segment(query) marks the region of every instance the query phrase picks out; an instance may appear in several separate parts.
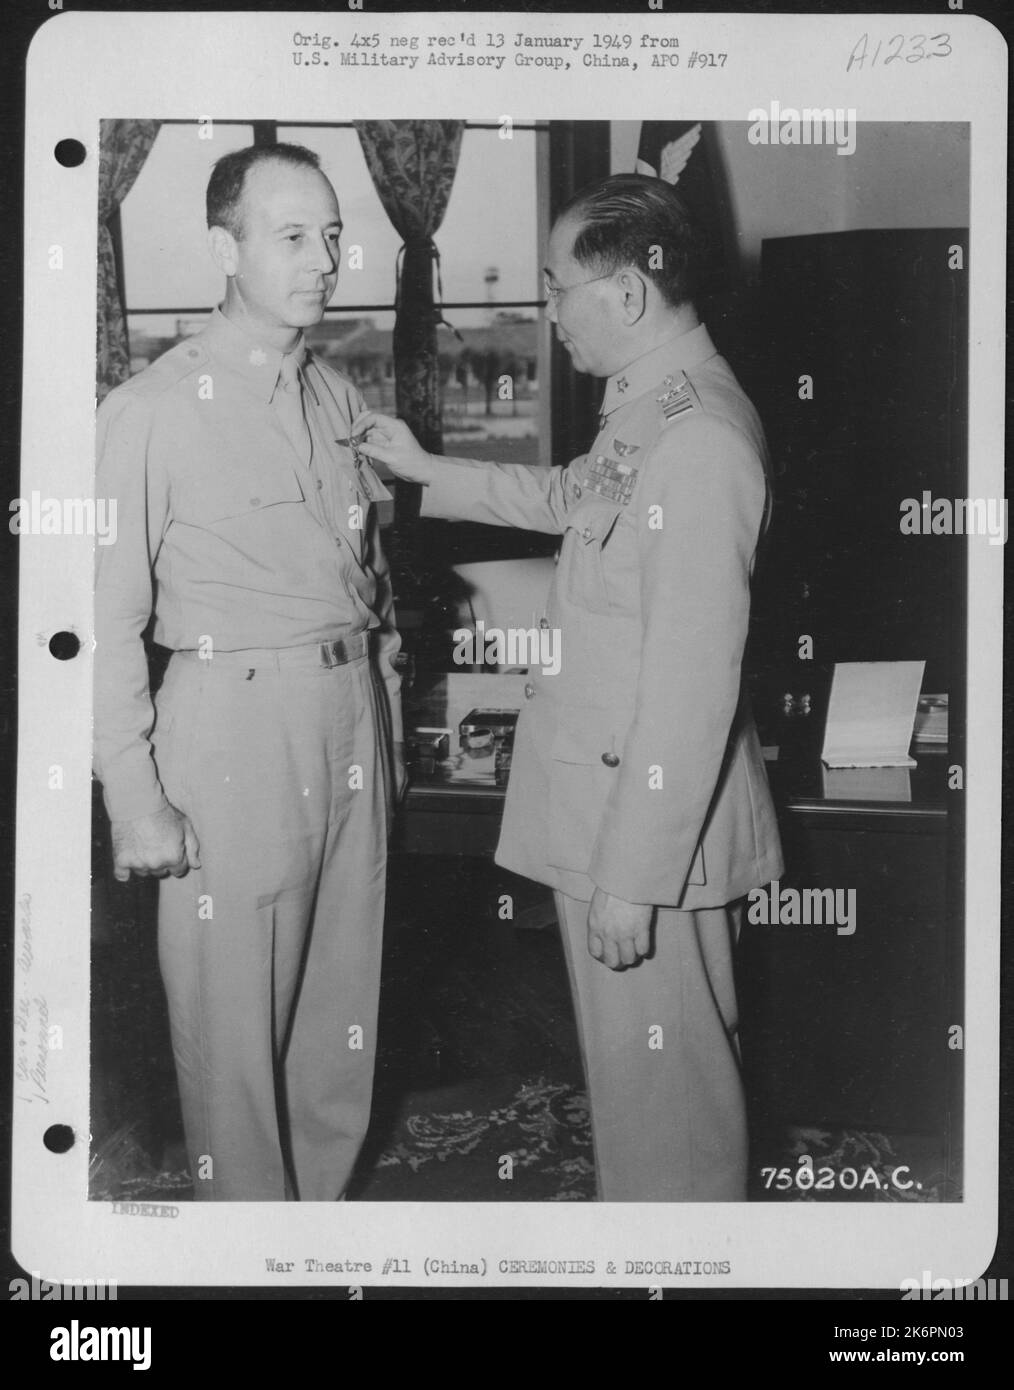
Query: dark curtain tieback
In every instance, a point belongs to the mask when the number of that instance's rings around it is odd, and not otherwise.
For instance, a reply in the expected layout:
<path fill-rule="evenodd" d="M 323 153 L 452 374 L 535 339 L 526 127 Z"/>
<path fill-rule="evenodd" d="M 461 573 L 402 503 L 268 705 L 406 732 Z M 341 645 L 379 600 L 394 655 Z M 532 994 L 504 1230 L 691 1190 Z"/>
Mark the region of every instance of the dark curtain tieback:
<path fill-rule="evenodd" d="M 448 327 L 460 343 L 464 341 L 462 334 L 445 318 L 440 251 L 431 237 L 406 238 L 399 249 L 396 259 L 396 284 L 394 308 L 397 314 L 402 304 L 403 271 L 406 263 L 413 263 L 416 274 L 423 273 L 420 263 L 425 256 L 436 268 L 437 296 L 432 308 L 434 324 Z M 432 287 L 432 272 L 428 284 Z"/>

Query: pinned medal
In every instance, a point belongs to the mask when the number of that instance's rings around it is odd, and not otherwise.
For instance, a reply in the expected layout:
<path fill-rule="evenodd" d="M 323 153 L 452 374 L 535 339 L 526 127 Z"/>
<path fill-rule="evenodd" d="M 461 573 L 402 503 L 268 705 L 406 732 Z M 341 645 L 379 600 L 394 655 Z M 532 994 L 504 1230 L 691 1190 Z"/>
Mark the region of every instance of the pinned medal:
<path fill-rule="evenodd" d="M 358 436 L 339 439 L 335 441 L 338 445 L 351 449 L 356 472 L 356 477 L 361 493 L 370 503 L 391 499 L 392 495 L 374 470 L 367 454 L 360 447 L 365 435 Z"/>
<path fill-rule="evenodd" d="M 639 470 L 631 465 L 618 462 L 603 455 L 597 455 L 587 470 L 585 486 L 604 499 L 626 505 L 629 501 L 635 487 Z"/>
<path fill-rule="evenodd" d="M 641 446 L 627 444 L 615 438 L 612 446 L 616 453 L 622 458 L 628 457 L 639 451 Z"/>
<path fill-rule="evenodd" d="M 349 437 L 338 439 L 335 442 L 340 446 L 348 448 L 352 450 L 354 464 L 358 469 L 366 459 L 366 455 L 362 452 L 361 443 L 365 436 L 362 434 L 354 437 Z"/>
<path fill-rule="evenodd" d="M 685 373 L 681 372 L 677 380 L 667 376 L 663 384 L 667 389 L 656 398 L 661 407 L 666 420 L 670 421 L 699 407 L 699 401 Z"/>

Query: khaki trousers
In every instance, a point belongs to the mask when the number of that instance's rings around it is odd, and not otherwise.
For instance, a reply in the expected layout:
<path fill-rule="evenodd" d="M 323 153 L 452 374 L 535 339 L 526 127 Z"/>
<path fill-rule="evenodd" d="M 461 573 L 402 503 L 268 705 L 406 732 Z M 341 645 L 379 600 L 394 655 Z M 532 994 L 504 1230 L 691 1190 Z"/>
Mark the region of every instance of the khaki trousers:
<path fill-rule="evenodd" d="M 555 897 L 570 974 L 589 1095 L 599 1198 L 605 1201 L 738 1201 L 746 1198 L 747 1133 L 739 1062 L 733 959 L 742 906 L 692 911 L 657 908 L 653 931 L 653 955 L 631 968 L 612 971 L 587 953 L 587 923 L 590 904 L 556 892 Z"/>
<path fill-rule="evenodd" d="M 269 653 L 226 653 L 205 662 L 192 653 L 175 654 L 156 700 L 155 758 L 168 799 L 192 819 L 200 844 L 201 869 L 160 883 L 159 946 L 190 1165 L 197 1199 L 334 1201 L 343 1194 L 368 1125 L 373 1080 L 386 864 L 386 704 L 367 657 L 336 668 L 287 668 Z"/>

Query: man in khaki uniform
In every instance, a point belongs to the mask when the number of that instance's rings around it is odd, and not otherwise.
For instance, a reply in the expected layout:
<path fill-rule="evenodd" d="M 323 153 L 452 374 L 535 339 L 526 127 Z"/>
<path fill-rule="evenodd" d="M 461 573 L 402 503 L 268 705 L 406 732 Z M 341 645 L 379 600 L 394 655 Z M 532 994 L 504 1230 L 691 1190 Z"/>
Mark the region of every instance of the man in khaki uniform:
<path fill-rule="evenodd" d="M 205 327 L 107 397 L 98 414 L 97 488 L 118 504 L 118 543 L 99 548 L 95 603 L 95 761 L 111 820 L 116 877 L 159 876 L 159 958 L 167 997 L 189 1159 L 197 1199 L 334 1201 L 343 1195 L 370 1117 L 391 775 L 401 734 L 391 593 L 372 502 L 389 495 L 370 466 L 349 445 L 350 425 L 364 403 L 351 384 L 308 354 L 301 330 L 319 321 L 336 284 L 341 226 L 335 194 L 311 151 L 281 145 L 237 151 L 217 162 L 208 189 L 209 245 L 227 284 L 225 300 Z M 141 635 L 154 611 L 154 639 L 174 653 L 153 707 Z"/>
<path fill-rule="evenodd" d="M 746 1189 L 747 1140 L 740 1075 L 733 960 L 743 896 L 782 872 L 779 838 L 759 744 L 742 686 L 741 665 L 748 624 L 750 575 L 766 512 L 765 446 L 758 418 L 690 303 L 696 241 L 676 192 L 659 179 L 615 176 L 579 194 L 553 227 L 546 268 L 548 312 L 578 369 L 606 379 L 599 433 L 589 453 L 562 469 L 438 459 L 422 452 L 403 423 L 367 414 L 368 451 L 400 475 L 425 484 L 422 514 L 563 533 L 562 549 L 542 625 L 559 630 L 560 672 L 531 673 L 517 730 L 497 863 L 553 886 L 567 951 L 590 1096 L 599 1191 L 603 1200 L 742 1200 Z"/>

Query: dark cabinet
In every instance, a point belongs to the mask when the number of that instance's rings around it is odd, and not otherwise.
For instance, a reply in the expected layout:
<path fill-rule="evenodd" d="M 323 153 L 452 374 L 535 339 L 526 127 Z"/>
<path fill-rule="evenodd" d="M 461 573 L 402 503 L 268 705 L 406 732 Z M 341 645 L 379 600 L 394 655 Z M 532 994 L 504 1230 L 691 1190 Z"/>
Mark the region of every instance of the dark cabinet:
<path fill-rule="evenodd" d="M 950 692 L 952 723 L 961 721 L 964 650 L 964 538 L 901 533 L 901 508 L 905 498 L 960 497 L 966 494 L 967 230 L 933 229 L 851 232 L 768 240 L 763 243 L 761 285 L 766 345 L 757 398 L 771 447 L 775 498 L 772 524 L 762 551 L 755 586 L 751 664 L 760 705 L 785 689 L 801 695 L 808 671 L 799 658 L 800 637 L 813 637 L 813 661 L 926 660 L 925 690 Z"/>
<path fill-rule="evenodd" d="M 780 886 L 854 891 L 854 931 L 826 925 L 744 923 L 740 952 L 740 998 L 745 1067 L 757 1117 L 773 1126 L 790 1122 L 942 1137 L 953 1148 L 959 1135 L 962 1052 L 951 1047 L 953 1026 L 962 1024 L 960 866 L 953 863 L 946 788 L 946 755 L 929 754 L 912 776 L 912 802 L 836 801 L 791 792 L 776 770 L 774 776 L 787 869 Z"/>

